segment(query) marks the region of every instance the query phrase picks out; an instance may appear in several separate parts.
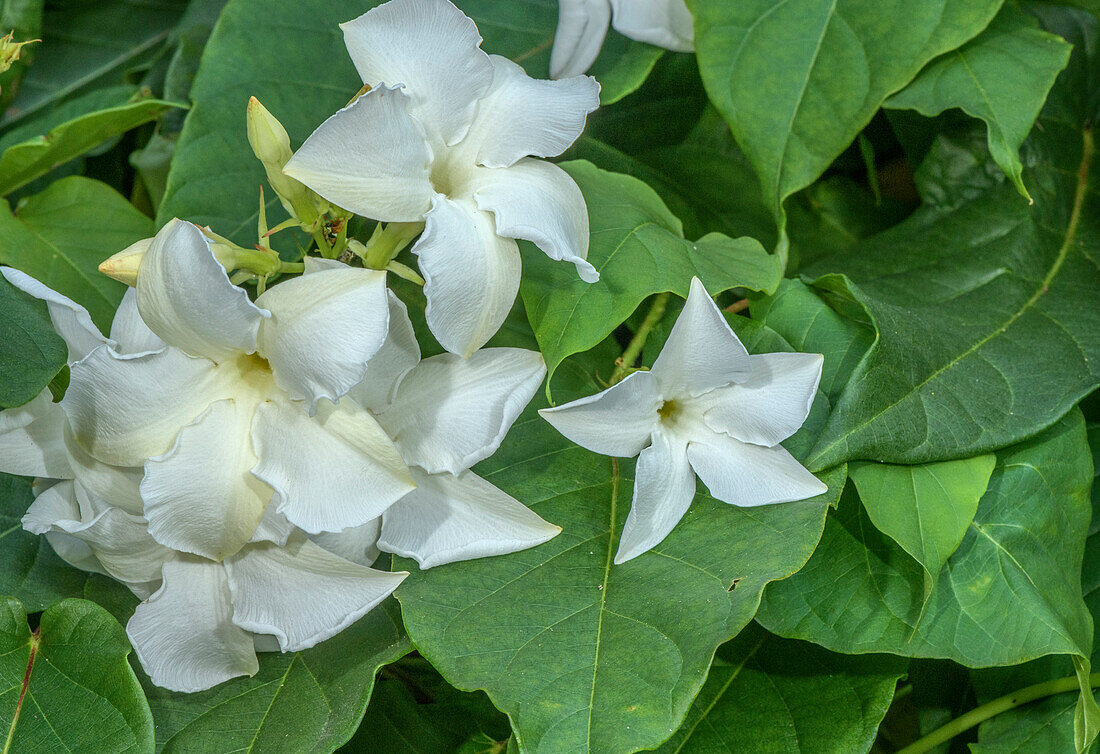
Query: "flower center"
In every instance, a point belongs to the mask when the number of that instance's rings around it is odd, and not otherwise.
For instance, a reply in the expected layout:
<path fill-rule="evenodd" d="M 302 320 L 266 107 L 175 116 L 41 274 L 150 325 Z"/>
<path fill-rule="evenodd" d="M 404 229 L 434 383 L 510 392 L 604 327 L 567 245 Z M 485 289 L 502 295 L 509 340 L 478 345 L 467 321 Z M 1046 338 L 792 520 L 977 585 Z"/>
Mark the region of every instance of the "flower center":
<path fill-rule="evenodd" d="M 232 362 L 225 364 L 226 369 L 235 370 L 237 379 L 251 390 L 258 394 L 265 395 L 270 392 L 274 385 L 273 376 L 269 362 L 257 353 L 242 355 Z"/>
<path fill-rule="evenodd" d="M 674 400 L 666 400 L 658 407 L 658 413 L 662 421 L 670 423 L 674 422 L 680 412 L 680 405 Z"/>

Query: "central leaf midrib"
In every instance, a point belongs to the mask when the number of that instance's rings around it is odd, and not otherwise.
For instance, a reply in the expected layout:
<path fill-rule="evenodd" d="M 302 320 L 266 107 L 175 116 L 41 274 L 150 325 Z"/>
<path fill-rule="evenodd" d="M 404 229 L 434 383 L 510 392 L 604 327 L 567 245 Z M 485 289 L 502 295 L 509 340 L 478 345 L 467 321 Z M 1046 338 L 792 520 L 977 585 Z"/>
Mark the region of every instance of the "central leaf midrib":
<path fill-rule="evenodd" d="M 961 354 L 937 369 L 898 399 L 840 436 L 819 451 L 813 453 L 808 463 L 809 467 L 815 465 L 817 460 L 858 432 L 865 428 L 914 395 L 926 385 L 950 369 L 956 366 L 994 338 L 1005 333 L 1009 327 L 1046 294 L 1054 278 L 1060 270 L 1074 243 L 1088 186 L 1091 162 L 1094 154 L 1094 147 L 1091 132 L 1086 129 L 1082 133 L 1083 143 L 1082 160 L 1078 170 L 1078 180 L 1071 212 L 1063 242 L 1047 274 L 1036 288 L 1035 293 L 1015 312 L 1004 322 Z"/>
<path fill-rule="evenodd" d="M 9 754 L 19 720 L 22 707 L 26 698 L 33 668 L 37 653 L 39 641 L 36 632 L 28 638 L 29 648 L 28 662 L 23 681 L 3 749 L 0 754 Z"/>
<path fill-rule="evenodd" d="M 592 750 L 592 723 L 597 683 L 602 630 L 602 621 L 605 609 L 609 578 L 612 565 L 617 521 L 617 506 L 621 476 L 617 459 L 612 459 L 612 487 L 611 492 L 608 542 L 604 576 L 601 583 L 595 644 L 595 654 L 593 660 L 593 670 L 587 720 L 586 740 L 590 751 Z"/>

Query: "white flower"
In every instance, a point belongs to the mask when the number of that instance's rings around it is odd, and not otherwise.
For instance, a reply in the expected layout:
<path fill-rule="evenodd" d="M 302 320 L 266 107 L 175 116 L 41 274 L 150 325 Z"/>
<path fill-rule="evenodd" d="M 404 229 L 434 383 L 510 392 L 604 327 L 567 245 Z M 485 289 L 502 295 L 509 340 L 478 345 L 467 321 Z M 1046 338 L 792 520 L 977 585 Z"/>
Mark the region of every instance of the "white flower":
<path fill-rule="evenodd" d="M 135 299 L 142 321 L 168 346 L 144 353 L 122 355 L 107 346 L 94 349 L 72 366 L 70 385 L 62 403 L 77 441 L 98 461 L 116 466 L 144 468 L 140 491 L 151 536 L 166 547 L 216 560 L 226 558 L 252 539 L 270 501 L 276 512 L 306 532 L 337 531 L 367 522 L 415 486 L 395 447 L 371 415 L 351 402 L 333 403 L 362 379 L 368 362 L 383 343 L 387 332 L 388 306 L 384 272 L 346 267 L 322 270 L 275 285 L 252 302 L 243 290 L 231 284 L 201 231 L 191 224 L 175 220 L 159 232 L 138 269 Z"/>
<path fill-rule="evenodd" d="M 447 0 L 392 0 L 343 25 L 347 49 L 369 91 L 319 126 L 283 170 L 331 202 L 364 216 L 387 222 L 426 222 L 425 230 L 413 249 L 426 282 L 427 320 L 434 335 L 447 350 L 468 357 L 497 331 L 510 309 L 518 289 L 521 266 L 516 239 L 531 240 L 551 258 L 573 262 L 584 281 L 595 282 L 599 275 L 587 261 L 588 217 L 583 196 L 569 175 L 553 164 L 533 158 L 559 155 L 582 133 L 587 114 L 598 106 L 598 83 L 580 76 L 557 82 L 532 79 L 514 62 L 482 52 L 477 26 Z"/>
<path fill-rule="evenodd" d="M 377 413 L 379 422 L 393 438 L 418 487 L 383 512 L 380 521 L 338 534 L 320 535 L 316 542 L 356 562 L 372 562 L 378 549 L 415 559 L 422 568 L 468 559 L 504 554 L 536 546 L 556 536 L 562 529 L 546 522 L 518 501 L 469 470 L 471 466 L 493 454 L 544 378 L 546 369 L 540 353 L 514 348 L 481 349 L 466 360 L 448 353 L 422 360 L 404 305 L 391 294 L 390 333 L 386 343 L 372 361 L 365 380 L 347 395 Z"/>
<path fill-rule="evenodd" d="M 36 499 L 22 520 L 26 530 L 44 535 L 60 556 L 75 567 L 106 574 L 124 583 L 143 601 L 126 627 L 138 657 L 155 684 L 177 691 L 198 691 L 242 674 L 253 675 L 258 668 L 256 651 L 305 649 L 339 632 L 372 609 L 395 589 L 408 573 L 387 573 L 347 561 L 314 544 L 269 509 L 252 539 L 220 562 L 177 551 L 151 537 L 143 511 L 147 468 L 110 466 L 95 459 L 75 440 L 63 412 L 46 391 L 24 406 L 0 412 L 0 471 L 60 480 L 54 483 L 41 479 L 35 483 Z M 9 282 L 47 302 L 52 321 L 68 345 L 70 366 L 75 370 L 82 360 L 107 348 L 115 358 L 141 360 L 149 354 L 167 352 L 165 345 L 144 323 L 138 314 L 137 291 L 128 291 L 113 321 L 110 340 L 98 333 L 84 309 L 17 270 L 0 268 Z M 184 495 L 177 500 L 184 518 L 197 499 Z M 192 512 L 209 526 L 206 508 Z M 195 473 L 210 474 L 218 463 Z"/>
<path fill-rule="evenodd" d="M 559 21 L 552 50 L 550 67 L 551 75 L 554 79 L 583 74 L 597 58 L 610 23 L 617 31 L 627 37 L 678 52 L 691 52 L 694 48 L 693 20 L 683 0 L 559 0 Z"/>
<path fill-rule="evenodd" d="M 808 416 L 821 374 L 822 358 L 819 354 L 781 353 L 749 355 L 696 277 L 683 311 L 651 370 L 636 372 L 604 392 L 557 407 L 540 410 L 540 414 L 568 439 L 603 456 L 638 457 L 632 506 L 625 523 L 615 563 L 629 561 L 662 541 L 684 515 L 694 497 L 697 474 L 715 498 L 737 506 L 754 506 L 805 499 L 825 492 L 827 488 L 778 444 L 795 433 Z"/>

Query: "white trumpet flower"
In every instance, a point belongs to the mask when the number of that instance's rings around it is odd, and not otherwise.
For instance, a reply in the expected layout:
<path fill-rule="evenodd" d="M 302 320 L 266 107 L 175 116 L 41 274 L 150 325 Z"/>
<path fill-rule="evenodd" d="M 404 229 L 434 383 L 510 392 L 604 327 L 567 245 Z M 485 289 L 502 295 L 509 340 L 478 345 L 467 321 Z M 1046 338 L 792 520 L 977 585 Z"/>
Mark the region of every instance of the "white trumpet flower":
<path fill-rule="evenodd" d="M 582 133 L 587 114 L 598 106 L 599 85 L 587 76 L 556 81 L 534 80 L 512 61 L 481 51 L 477 25 L 447 0 L 391 0 L 342 25 L 349 54 L 369 91 L 321 124 L 286 165 L 283 171 L 328 200 L 358 214 L 386 222 L 425 222 L 425 229 L 413 249 L 424 277 L 428 326 L 446 350 L 468 357 L 500 328 L 518 292 L 521 264 L 516 238 L 529 240 L 552 258 L 574 263 L 582 279 L 593 283 L 599 275 L 587 261 L 589 229 L 585 200 L 573 179 L 556 165 L 535 158 L 559 155 Z"/>
<path fill-rule="evenodd" d="M 685 306 L 651 371 L 637 371 L 601 393 L 539 412 L 563 435 L 583 447 L 606 456 L 638 457 L 632 503 L 614 562 L 622 563 L 644 553 L 663 540 L 686 512 L 694 496 L 697 474 L 716 499 L 738 506 L 755 506 L 800 500 L 822 494 L 827 488 L 779 444 L 798 430 L 807 418 L 820 378 L 823 359 L 819 354 L 779 353 L 749 355 L 699 280 L 695 277 Z"/>
<path fill-rule="evenodd" d="M 694 48 L 693 20 L 683 0 L 559 0 L 559 19 L 551 55 L 550 72 L 555 79 L 583 74 L 597 58 L 610 24 L 618 32 L 629 38 L 679 52 L 691 52 Z"/>
<path fill-rule="evenodd" d="M 258 669 L 256 651 L 276 647 L 284 651 L 302 650 L 338 633 L 389 596 L 408 573 L 388 573 L 353 563 L 319 547 L 269 511 L 250 540 L 220 562 L 173 549 L 152 536 L 146 519 L 148 466 L 113 466 L 95 459 L 76 441 L 63 411 L 47 390 L 26 405 L 0 412 L 0 472 L 43 477 L 35 485 L 36 499 L 23 518 L 24 529 L 45 536 L 60 557 L 79 569 L 106 574 L 124 583 L 143 601 L 126 627 L 138 657 L 155 684 L 177 691 L 199 691 L 241 674 L 253 675 Z M 14 285 L 46 302 L 55 328 L 68 345 L 70 368 L 77 371 L 84 359 L 105 349 L 118 361 L 138 360 L 170 350 L 145 324 L 138 312 L 138 291 L 128 290 L 116 314 L 109 339 L 100 335 L 83 308 L 19 271 L 0 267 L 0 272 Z M 180 495 L 168 501 L 183 508 L 160 518 L 194 524 L 205 519 L 211 507 L 189 512 L 198 499 L 193 493 Z M 196 474 L 212 474 L 221 460 Z M 143 386 L 136 382 L 129 388 L 139 392 Z M 154 497 L 154 508 L 166 502 Z M 185 493 L 187 480 L 178 479 Z"/>

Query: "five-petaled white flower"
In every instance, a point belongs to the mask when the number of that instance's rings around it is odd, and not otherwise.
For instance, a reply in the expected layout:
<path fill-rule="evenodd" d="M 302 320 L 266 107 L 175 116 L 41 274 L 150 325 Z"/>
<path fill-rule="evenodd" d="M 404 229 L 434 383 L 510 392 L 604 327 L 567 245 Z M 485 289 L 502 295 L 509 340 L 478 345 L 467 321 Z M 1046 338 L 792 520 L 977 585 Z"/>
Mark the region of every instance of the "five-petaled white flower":
<path fill-rule="evenodd" d="M 540 352 L 515 348 L 482 348 L 467 360 L 449 353 L 420 360 L 420 351 L 404 305 L 391 293 L 390 328 L 386 343 L 371 361 L 365 380 L 350 391 L 347 397 L 370 409 L 396 444 L 418 487 L 385 510 L 379 520 L 363 527 L 317 538 L 317 542 L 354 561 L 369 563 L 377 553 L 371 547 L 376 539 L 379 550 L 414 558 L 423 569 L 460 560 L 505 554 L 535 546 L 555 537 L 562 529 L 543 520 L 521 503 L 468 469 L 494 453 L 545 377 L 546 369 Z"/>
<path fill-rule="evenodd" d="M 626 37 L 680 52 L 691 52 L 694 48 L 693 20 L 683 0 L 559 0 L 559 20 L 551 56 L 550 72 L 554 79 L 583 74 L 597 58 L 608 29 L 609 24 Z"/>
<path fill-rule="evenodd" d="M 694 278 L 686 305 L 651 370 L 634 372 L 619 383 L 598 394 L 539 412 L 562 434 L 579 445 L 603 455 L 626 457 L 638 455 L 632 506 L 626 519 L 615 563 L 621 563 L 643 554 L 664 539 L 686 512 L 694 496 L 697 474 L 716 499 L 739 506 L 754 506 L 805 499 L 825 492 L 827 488 L 778 444 L 795 433 L 807 418 L 821 374 L 823 359 L 819 354 L 779 353 L 749 355 L 699 280 Z"/>
<path fill-rule="evenodd" d="M 168 547 L 165 542 L 179 539 L 204 549 L 224 546 L 221 527 L 237 530 L 240 522 L 230 500 L 203 500 L 200 492 L 219 493 L 218 481 L 237 470 L 233 463 L 243 449 L 225 446 L 232 454 L 222 459 L 205 456 L 206 466 L 192 466 L 193 478 L 179 474 L 159 480 L 175 484 L 165 497 L 159 482 L 151 488 L 145 481 L 158 475 L 156 458 L 142 465 L 116 466 L 97 460 L 76 440 L 63 411 L 46 390 L 29 403 L 0 413 L 0 471 L 41 477 L 35 484 L 36 499 L 22 520 L 26 530 L 44 535 L 62 558 L 77 568 L 109 575 L 127 585 L 142 601 L 126 627 L 139 659 L 155 684 L 177 691 L 197 691 L 258 669 L 256 651 L 305 649 L 341 631 L 385 599 L 408 574 L 378 571 L 330 553 L 290 526 L 270 508 L 250 539 L 220 561 Z M 76 373 L 93 357 L 139 362 L 169 351 L 162 339 L 147 327 L 138 313 L 138 292 L 129 290 L 116 313 L 109 340 L 100 334 L 83 308 L 19 271 L 0 267 L 5 277 L 19 288 L 46 301 L 54 327 L 67 343 L 71 369 Z M 159 409 L 172 416 L 182 395 L 153 390 L 165 401 Z M 140 405 L 142 391 L 156 388 L 147 382 L 124 385 Z M 242 490 L 254 484 L 247 480 L 239 487 L 241 505 L 250 510 L 254 501 Z M 312 437 L 289 436 L 285 442 L 303 450 Z M 146 518 L 151 512 L 161 525 L 155 535 Z M 152 420 L 155 407 L 145 404 L 141 417 Z M 218 522 L 212 513 L 220 503 L 226 518 Z M 173 376 L 161 371 L 158 376 L 170 381 Z"/>
<path fill-rule="evenodd" d="M 584 281 L 595 282 L 599 274 L 586 260 L 589 240 L 588 216 L 583 196 L 573 179 L 556 165 L 534 158 L 560 155 L 581 133 L 588 113 L 598 106 L 599 84 L 586 76 L 554 81 L 531 79 L 515 62 L 481 51 L 477 25 L 447 0 L 392 0 L 343 25 L 347 50 L 369 91 L 324 122 L 306 141 L 283 170 L 326 199 L 358 214 L 381 221 L 426 222 L 424 231 L 413 249 L 426 282 L 427 318 L 431 331 L 447 350 L 467 357 L 485 343 L 501 326 L 518 292 L 521 264 L 516 238 L 532 241 L 551 258 L 573 262 Z"/>

